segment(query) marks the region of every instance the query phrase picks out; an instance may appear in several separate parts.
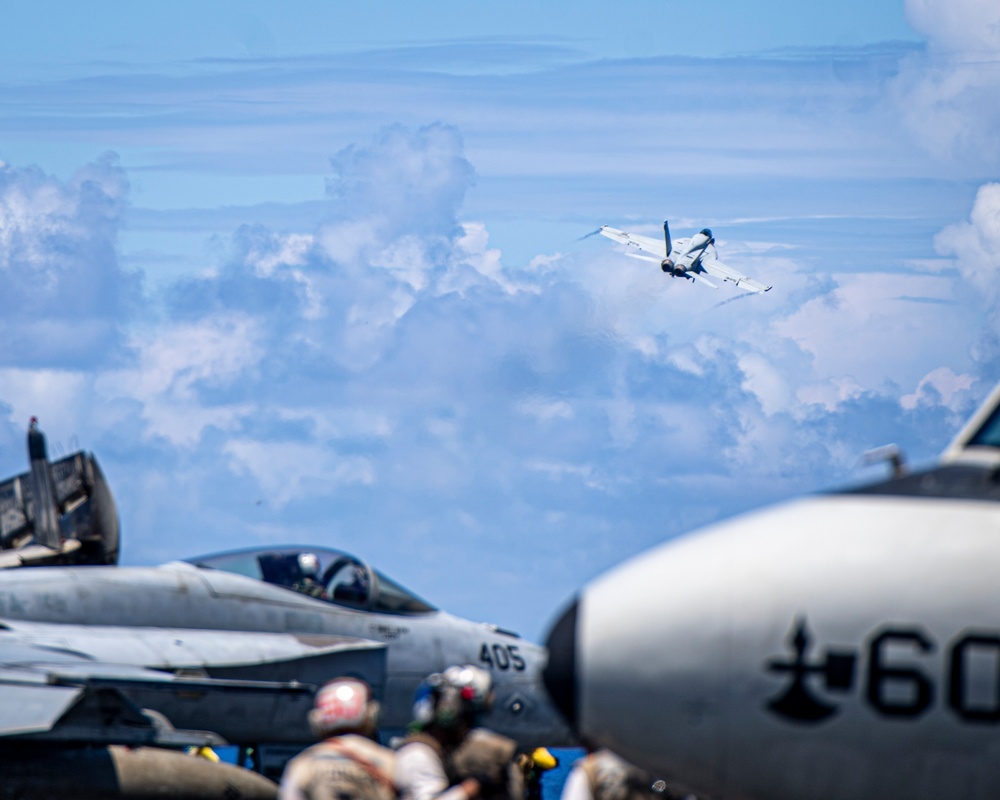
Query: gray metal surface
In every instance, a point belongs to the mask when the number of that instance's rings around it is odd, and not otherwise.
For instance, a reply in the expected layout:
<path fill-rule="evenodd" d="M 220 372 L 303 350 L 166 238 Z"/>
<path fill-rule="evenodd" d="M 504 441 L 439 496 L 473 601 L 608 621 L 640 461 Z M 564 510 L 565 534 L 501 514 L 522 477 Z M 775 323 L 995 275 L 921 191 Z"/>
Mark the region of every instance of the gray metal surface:
<path fill-rule="evenodd" d="M 77 452 L 51 463 L 47 459 L 44 435 L 33 420 L 27 435 L 30 471 L 0 482 L 0 568 L 52 564 L 113 564 L 117 562 L 119 546 L 119 528 L 117 511 L 114 500 L 96 460 L 90 453 Z"/>
<path fill-rule="evenodd" d="M 679 537 L 621 565 L 584 588 L 551 632 L 546 684 L 582 736 L 700 794 L 730 800 L 912 800 L 954 796 L 976 800 L 996 797 L 1000 774 L 1000 628 L 995 612 L 1000 603 L 1000 495 L 995 490 L 1000 452 L 1000 393 L 995 392 L 936 468 L 849 491 L 785 503 Z"/>
<path fill-rule="evenodd" d="M 383 721 L 387 729 L 400 730 L 408 723 L 414 690 L 422 677 L 456 663 L 477 663 L 493 670 L 498 699 L 487 724 L 526 745 L 561 745 L 574 739 L 541 687 L 540 672 L 546 661 L 545 649 L 491 625 L 469 621 L 435 609 L 420 613 L 392 614 L 348 607 L 240 575 L 179 562 L 157 567 L 46 567 L 0 571 L 0 619 L 9 630 L 0 632 L 0 664 L 6 663 L 5 648 L 26 643 L 83 654 L 96 672 L 100 664 L 115 663 L 174 672 L 201 670 L 213 677 L 251 676 L 269 680 L 296 680 L 314 684 L 337 674 L 355 673 L 369 681 L 384 703 Z M 299 648 L 332 636 L 356 640 L 339 651 L 341 666 L 316 668 L 317 657 L 301 655 L 283 662 L 274 654 L 295 642 Z M 384 650 L 384 667 L 375 667 L 368 652 Z M 312 547 L 328 559 L 340 554 Z"/>

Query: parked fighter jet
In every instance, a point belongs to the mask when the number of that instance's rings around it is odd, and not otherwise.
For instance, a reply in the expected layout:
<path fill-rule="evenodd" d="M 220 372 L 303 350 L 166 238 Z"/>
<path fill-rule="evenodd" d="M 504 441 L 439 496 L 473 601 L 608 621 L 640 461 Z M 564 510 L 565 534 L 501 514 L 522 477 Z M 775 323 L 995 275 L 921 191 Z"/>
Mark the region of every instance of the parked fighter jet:
<path fill-rule="evenodd" d="M 703 283 L 713 288 L 719 288 L 707 275 L 733 283 L 738 287 L 751 292 L 762 293 L 772 288 L 757 281 L 722 263 L 718 258 L 711 229 L 706 228 L 689 238 L 681 238 L 672 243 L 668 222 L 664 221 L 664 240 L 633 234 L 605 225 L 598 230 L 600 234 L 625 246 L 627 256 L 659 264 L 663 272 L 675 277 L 682 277 Z"/>
<path fill-rule="evenodd" d="M 620 566 L 583 589 L 550 633 L 546 686 L 581 736 L 701 795 L 747 800 L 826 800 L 876 797 L 886 800 L 956 796 L 971 800 L 995 798 L 1000 779 L 1000 625 L 996 611 L 1000 602 L 1000 386 L 933 468 L 845 491 L 798 500 L 731 520 L 667 543 Z"/>
<path fill-rule="evenodd" d="M 413 694 L 422 677 L 456 663 L 477 663 L 494 672 L 498 700 L 485 724 L 528 745 L 570 743 L 573 737 L 540 684 L 546 650 L 496 626 L 468 621 L 439 610 L 358 559 L 326 548 L 284 547 L 256 549 L 199 558 L 157 567 L 49 567 L 0 571 L 0 736 L 2 732 L 4 642 L 9 639 L 19 660 L 25 640 L 34 648 L 71 650 L 100 665 L 108 663 L 164 672 L 169 677 L 192 673 L 214 679 L 296 680 L 308 684 L 322 683 L 320 676 L 287 659 L 266 658 L 251 648 L 237 658 L 243 644 L 284 634 L 303 644 L 329 646 L 330 636 L 350 637 L 338 647 L 340 667 L 324 674 L 355 674 L 367 679 L 383 702 L 383 724 L 387 733 L 401 731 L 409 721 Z M 309 739 L 302 716 L 297 723 L 257 715 L 249 709 L 211 719 L 181 716 L 167 699 L 143 697 L 134 704 L 162 712 L 176 727 L 209 729 L 236 743 L 306 743 Z M 204 657 L 181 646 L 195 639 L 208 651 Z M 90 674 L 86 664 L 78 664 L 74 672 L 83 679 Z M 136 693 L 126 685 L 119 689 L 132 700 Z M 343 659 L 354 652 L 357 663 L 344 665 Z M 382 658 L 382 665 L 372 664 L 372 649 Z"/>
<path fill-rule="evenodd" d="M 322 547 L 279 547 L 224 553 L 156 567 L 60 566 L 0 570 L 0 739 L 4 752 L 45 752 L 35 759 L 0 760 L 0 774 L 18 774 L 19 800 L 59 793 L 44 764 L 53 757 L 84 770 L 107 771 L 132 758 L 115 750 L 91 758 L 88 747 L 114 745 L 173 747 L 226 741 L 254 747 L 262 771 L 277 775 L 286 759 L 312 739 L 305 717 L 315 687 L 333 675 L 352 674 L 366 679 L 383 702 L 384 733 L 400 732 L 409 721 L 414 690 L 426 675 L 456 663 L 476 663 L 494 671 L 498 700 L 487 723 L 528 745 L 571 743 L 574 738 L 540 685 L 546 650 L 496 626 L 468 621 L 442 612 L 357 558 Z M 113 500 L 93 457 L 80 452 L 49 466 L 35 421 L 28 432 L 32 472 L 0 484 L 0 513 L 7 566 L 27 566 L 54 560 L 91 564 L 117 556 L 118 530 Z M 143 764 L 173 759 L 172 752 L 152 750 L 137 760 Z M 120 798 L 145 789 L 134 781 L 106 796 Z M 225 786 L 232 777 L 222 774 L 213 785 Z"/>

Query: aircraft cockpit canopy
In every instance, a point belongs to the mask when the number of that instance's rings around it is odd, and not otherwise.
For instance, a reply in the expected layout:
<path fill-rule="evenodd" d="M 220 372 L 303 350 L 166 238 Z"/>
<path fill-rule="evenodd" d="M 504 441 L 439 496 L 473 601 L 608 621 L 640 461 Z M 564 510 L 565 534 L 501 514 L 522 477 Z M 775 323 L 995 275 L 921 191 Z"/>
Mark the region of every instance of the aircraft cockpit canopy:
<path fill-rule="evenodd" d="M 998 384 L 942 454 L 942 462 L 977 464 L 995 468 L 1000 461 L 1000 384 Z"/>
<path fill-rule="evenodd" d="M 983 424 L 969 440 L 966 446 L 1000 448 L 1000 408 L 996 408 Z"/>
<path fill-rule="evenodd" d="M 435 607 L 362 561 L 346 553 L 322 547 L 281 547 L 234 551 L 189 559 L 188 562 L 200 568 L 213 569 L 241 575 L 305 594 L 330 603 L 354 609 L 382 613 L 408 615 L 423 614 L 437 611 Z"/>

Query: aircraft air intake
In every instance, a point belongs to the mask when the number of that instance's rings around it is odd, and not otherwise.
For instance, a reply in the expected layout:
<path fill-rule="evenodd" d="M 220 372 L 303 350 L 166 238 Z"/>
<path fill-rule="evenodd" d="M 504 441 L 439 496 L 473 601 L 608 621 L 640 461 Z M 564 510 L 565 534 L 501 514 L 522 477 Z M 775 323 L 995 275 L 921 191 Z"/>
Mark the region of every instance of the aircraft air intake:
<path fill-rule="evenodd" d="M 543 680 L 545 687 L 554 703 L 572 727 L 576 728 L 577 706 L 576 662 L 576 629 L 578 601 L 574 600 L 556 623 L 550 633 L 546 643 L 549 654 L 547 663 L 543 673 Z"/>

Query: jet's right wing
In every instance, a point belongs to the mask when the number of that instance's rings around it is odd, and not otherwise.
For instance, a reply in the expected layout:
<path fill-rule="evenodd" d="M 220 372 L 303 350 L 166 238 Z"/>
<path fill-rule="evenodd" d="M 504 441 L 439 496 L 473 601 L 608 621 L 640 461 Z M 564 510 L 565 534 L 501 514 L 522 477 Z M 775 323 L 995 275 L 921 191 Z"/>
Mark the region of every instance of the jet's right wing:
<path fill-rule="evenodd" d="M 725 281 L 734 283 L 737 287 L 751 292 L 762 293 L 769 291 L 772 287 L 764 284 L 726 265 L 717 259 L 702 258 L 699 263 L 706 273 Z"/>

